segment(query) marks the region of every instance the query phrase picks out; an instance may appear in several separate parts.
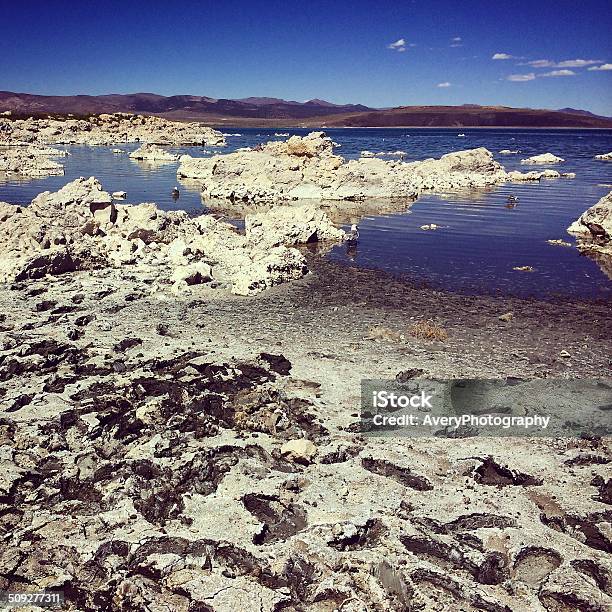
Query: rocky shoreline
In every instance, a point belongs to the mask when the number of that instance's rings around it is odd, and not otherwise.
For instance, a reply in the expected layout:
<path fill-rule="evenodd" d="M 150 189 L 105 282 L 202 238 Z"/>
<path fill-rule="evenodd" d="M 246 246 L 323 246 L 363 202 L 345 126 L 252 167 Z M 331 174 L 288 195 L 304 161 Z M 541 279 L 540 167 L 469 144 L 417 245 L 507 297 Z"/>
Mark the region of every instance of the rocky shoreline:
<path fill-rule="evenodd" d="M 234 294 L 247 295 L 257 293 L 277 284 L 300 278 L 309 272 L 303 255 L 289 245 L 329 239 L 344 240 L 344 232 L 335 228 L 325 214 L 313 207 L 279 207 L 258 216 L 247 217 L 245 235 L 240 235 L 233 226 L 206 215 L 191 218 L 183 211 L 164 212 L 151 203 L 135 205 L 118 204 L 95 178 L 78 178 L 54 193 L 44 192 L 36 197 L 28 207 L 22 207 L 0 202 L 0 282 L 22 281 L 81 271 L 113 268 L 119 280 L 126 274 L 148 284 L 152 293 L 170 288 L 173 293 L 184 291 L 193 285 L 208 284 L 215 289 L 230 289 Z"/>
<path fill-rule="evenodd" d="M 226 142 L 222 132 L 198 124 L 172 121 L 153 116 L 133 115 L 125 113 L 95 115 L 87 119 L 30 119 L 14 120 L 0 117 L 0 174 L 30 177 L 40 177 L 64 174 L 62 164 L 49 159 L 67 155 L 67 151 L 46 147 L 50 144 L 71 145 L 108 146 L 124 143 L 143 142 L 140 157 L 132 154 L 135 159 L 162 161 L 174 161 L 177 157 L 155 145 L 176 146 L 224 146 Z"/>

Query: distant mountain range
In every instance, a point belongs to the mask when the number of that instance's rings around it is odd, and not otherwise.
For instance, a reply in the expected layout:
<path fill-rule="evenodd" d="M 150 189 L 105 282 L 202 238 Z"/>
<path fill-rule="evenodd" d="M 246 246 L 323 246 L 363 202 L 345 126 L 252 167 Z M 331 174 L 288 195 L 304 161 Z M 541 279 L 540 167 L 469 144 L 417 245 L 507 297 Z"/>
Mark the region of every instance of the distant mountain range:
<path fill-rule="evenodd" d="M 0 112 L 10 111 L 14 117 L 61 115 L 87 116 L 92 114 L 122 112 L 157 115 L 180 120 L 201 121 L 210 125 L 297 127 L 517 127 L 567 127 L 612 128 L 612 118 L 599 116 L 587 111 L 569 108 L 550 110 L 467 104 L 459 106 L 405 106 L 388 109 L 377 109 L 358 104 L 340 105 L 318 99 L 300 102 L 267 97 L 250 97 L 236 100 L 186 95 L 166 96 L 150 93 L 61 96 L 48 96 L 0 91 Z"/>
<path fill-rule="evenodd" d="M 14 113 L 22 115 L 65 114 L 85 115 L 95 113 L 129 112 L 145 114 L 180 115 L 191 118 L 229 117 L 271 119 L 298 119 L 337 114 L 369 111 L 374 109 L 361 105 L 337 105 L 321 100 L 311 100 L 303 103 L 275 98 L 254 97 L 237 100 L 227 99 L 217 99 L 204 96 L 179 95 L 173 96 L 163 96 L 151 93 L 62 96 L 46 96 L 0 91 L 0 111 L 10 110 Z"/>

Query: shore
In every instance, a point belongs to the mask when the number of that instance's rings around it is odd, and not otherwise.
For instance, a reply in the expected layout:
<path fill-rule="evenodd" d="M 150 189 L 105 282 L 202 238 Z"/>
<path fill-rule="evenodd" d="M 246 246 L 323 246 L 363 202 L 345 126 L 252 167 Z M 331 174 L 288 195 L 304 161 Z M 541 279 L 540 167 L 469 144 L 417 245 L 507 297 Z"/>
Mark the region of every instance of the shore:
<path fill-rule="evenodd" d="M 341 267 L 308 254 L 310 275 L 251 298 L 204 290 L 171 298 L 151 295 L 105 269 L 13 284 L 1 290 L 3 352 L 0 359 L 3 467 L 1 498 L 5 544 L 0 559 L 5 572 L 0 588 L 16 584 L 63 589 L 72 608 L 84 610 L 131 605 L 153 609 L 260 610 L 402 610 L 406 608 L 604 610 L 612 595 L 605 556 L 611 544 L 604 525 L 610 520 L 608 467 L 612 454 L 608 439 L 368 439 L 357 433 L 361 378 L 390 378 L 412 369 L 426 377 L 597 377 L 610 372 L 610 305 L 572 303 L 556 304 L 499 297 L 468 297 L 413 287 L 378 272 Z M 449 334 L 445 341 L 420 340 L 405 333 L 411 322 L 431 319 Z M 307 438 L 314 447 L 290 447 L 299 438 Z M 498 318 L 512 311 L 511 322 Z"/>

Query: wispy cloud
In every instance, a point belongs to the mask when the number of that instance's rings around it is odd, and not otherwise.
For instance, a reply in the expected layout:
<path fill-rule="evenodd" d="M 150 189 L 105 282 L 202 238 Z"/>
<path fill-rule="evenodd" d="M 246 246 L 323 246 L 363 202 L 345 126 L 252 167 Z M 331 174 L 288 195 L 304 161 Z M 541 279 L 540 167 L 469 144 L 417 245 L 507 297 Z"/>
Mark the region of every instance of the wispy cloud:
<path fill-rule="evenodd" d="M 525 65 L 530 66 L 536 68 L 542 68 L 553 67 L 556 63 L 552 61 L 547 59 L 541 59 L 537 60 L 533 60 L 522 63 L 518 65 Z"/>
<path fill-rule="evenodd" d="M 388 45 L 387 48 L 398 52 L 404 52 L 406 49 L 406 42 L 404 38 L 401 38 L 396 41 Z"/>
<path fill-rule="evenodd" d="M 575 76 L 576 74 L 574 71 L 566 69 L 562 69 L 560 70 L 554 70 L 550 72 L 544 73 L 540 76 L 545 77 L 558 77 Z"/>
<path fill-rule="evenodd" d="M 514 56 L 511 55 L 506 53 L 496 53 L 492 56 L 491 60 L 507 60 L 514 59 Z"/>
<path fill-rule="evenodd" d="M 462 37 L 457 36 L 457 37 L 452 38 L 450 43 L 450 47 L 459 47 L 463 46 Z"/>
<path fill-rule="evenodd" d="M 439 88 L 447 88 L 451 87 L 451 83 L 449 82 L 440 82 L 442 83 L 438 83 L 437 86 Z"/>
<path fill-rule="evenodd" d="M 596 64 L 601 63 L 601 60 L 571 59 L 573 60 L 565 60 L 557 63 L 554 67 L 561 68 L 577 68 L 584 67 Z"/>
<path fill-rule="evenodd" d="M 601 60 L 569 59 L 558 62 L 548 59 L 539 59 L 525 62 L 518 65 L 525 65 L 537 68 L 580 68 L 596 64 L 601 63 Z"/>
<path fill-rule="evenodd" d="M 606 63 L 599 66 L 593 66 L 588 68 L 588 71 L 612 71 L 612 63 Z"/>
<path fill-rule="evenodd" d="M 534 72 L 526 74 L 512 74 L 507 77 L 506 76 L 506 80 L 513 82 L 522 82 L 533 81 L 536 77 Z"/>

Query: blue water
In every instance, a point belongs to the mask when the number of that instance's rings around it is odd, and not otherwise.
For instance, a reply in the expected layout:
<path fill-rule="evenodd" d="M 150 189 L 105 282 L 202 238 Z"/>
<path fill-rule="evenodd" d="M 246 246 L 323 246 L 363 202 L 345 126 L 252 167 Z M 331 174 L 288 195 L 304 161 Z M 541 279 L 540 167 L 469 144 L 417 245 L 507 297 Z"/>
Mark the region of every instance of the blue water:
<path fill-rule="evenodd" d="M 438 157 L 448 152 L 484 146 L 509 170 L 518 169 L 524 171 L 546 167 L 520 165 L 520 159 L 544 152 L 551 152 L 566 159 L 566 163 L 551 167 L 563 172 L 576 172 L 576 179 L 558 179 L 529 184 L 505 184 L 492 189 L 422 196 L 406 210 L 394 214 L 347 218 L 343 221 L 360 223 L 360 240 L 355 250 L 340 246 L 333 248 L 327 256 L 341 264 L 385 270 L 401 276 L 412 282 L 467 293 L 498 293 L 526 296 L 609 300 L 612 296 L 612 283 L 594 261 L 579 254 L 575 248 L 549 245 L 546 240 L 559 238 L 573 243 L 573 238 L 566 233 L 566 227 L 584 211 L 612 189 L 612 163 L 593 160 L 594 155 L 612 151 L 612 130 L 446 129 L 398 129 L 329 129 L 325 131 L 341 146 L 335 152 L 347 158 L 359 157 L 360 151 L 405 151 L 407 161 Z M 67 182 L 81 176 L 96 176 L 108 191 L 124 190 L 128 192 L 127 202 L 155 202 L 165 210 L 185 209 L 191 214 L 200 214 L 204 209 L 197 187 L 187 182 L 179 183 L 176 177 L 177 163 L 149 165 L 112 153 L 113 147 L 132 152 L 138 145 L 120 145 L 116 147 L 65 146 L 72 156 L 58 159 L 65 167 L 65 176 L 21 181 L 0 182 L 0 201 L 26 204 L 39 192 L 57 190 Z M 225 128 L 228 142 L 225 148 L 197 147 L 173 148 L 174 152 L 205 156 L 282 138 L 273 136 L 275 132 L 304 135 L 311 130 L 304 129 Z M 510 210 L 505 205 L 509 194 L 519 197 L 519 204 Z M 442 227 L 435 231 L 420 230 L 421 225 L 433 223 Z M 519 155 L 498 155 L 501 149 L 521 150 Z M 180 189 L 180 198 L 174 201 L 170 192 L 176 184 Z M 514 266 L 532 266 L 533 272 L 513 271 Z"/>

